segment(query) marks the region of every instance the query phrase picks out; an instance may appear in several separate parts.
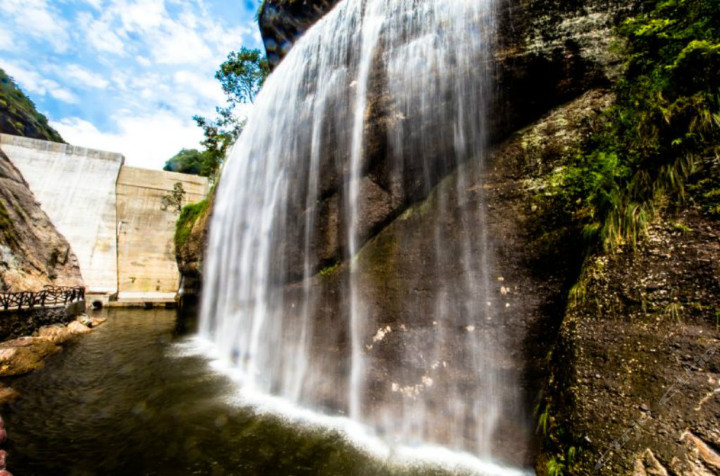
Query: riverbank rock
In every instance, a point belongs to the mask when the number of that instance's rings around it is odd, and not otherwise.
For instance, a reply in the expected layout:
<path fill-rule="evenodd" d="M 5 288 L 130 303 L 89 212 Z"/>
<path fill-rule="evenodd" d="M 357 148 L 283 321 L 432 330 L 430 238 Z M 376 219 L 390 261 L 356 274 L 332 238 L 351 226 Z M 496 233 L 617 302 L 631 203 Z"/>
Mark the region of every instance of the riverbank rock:
<path fill-rule="evenodd" d="M 0 292 L 11 291 L 39 291 L 46 285 L 81 287 L 83 283 L 78 262 L 67 241 L 55 228 L 48 217 L 41 209 L 39 204 L 18 170 L 0 149 Z"/>
<path fill-rule="evenodd" d="M 24 337 L 0 343 L 0 377 L 7 377 L 21 375 L 43 368 L 44 364 L 44 359 L 48 356 L 57 353 L 62 349 L 48 339 L 37 337 Z"/>
<path fill-rule="evenodd" d="M 18 392 L 13 389 L 9 387 L 2 387 L 0 390 L 0 405 L 6 404 L 11 402 L 15 400 L 20 396 L 19 392 Z"/>
<path fill-rule="evenodd" d="M 43 368 L 45 358 L 60 351 L 60 345 L 66 343 L 76 336 L 92 332 L 91 328 L 76 319 L 66 326 L 60 325 L 53 325 L 40 328 L 36 336 L 19 338 L 0 343 L 0 378 L 21 375 Z M 103 323 L 105 319 L 100 318 L 96 321 L 98 326 Z"/>
<path fill-rule="evenodd" d="M 69 331 L 68 326 L 59 325 L 50 326 L 39 329 L 38 333 L 38 337 L 48 340 L 56 344 L 62 344 L 70 339 L 75 335 Z"/>
<path fill-rule="evenodd" d="M 89 327 L 95 328 L 103 324 L 107 321 L 107 318 L 99 317 L 91 317 L 91 326 Z"/>
<path fill-rule="evenodd" d="M 74 334 L 83 334 L 88 333 L 92 331 L 90 327 L 83 323 L 79 321 L 73 321 L 68 325 L 67 330 Z"/>
<path fill-rule="evenodd" d="M 38 332 L 38 337 L 52 342 L 56 344 L 62 344 L 68 341 L 77 335 L 91 332 L 93 328 L 105 322 L 106 318 L 90 318 L 87 316 L 82 316 L 67 325 L 61 325 L 61 324 L 43 327 Z"/>

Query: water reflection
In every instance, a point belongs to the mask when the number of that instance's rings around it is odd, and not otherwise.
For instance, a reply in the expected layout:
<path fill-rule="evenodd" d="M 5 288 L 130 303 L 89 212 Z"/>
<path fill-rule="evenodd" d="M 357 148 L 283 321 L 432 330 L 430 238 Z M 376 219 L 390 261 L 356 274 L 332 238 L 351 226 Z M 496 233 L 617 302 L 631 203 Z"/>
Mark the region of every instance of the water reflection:
<path fill-rule="evenodd" d="M 450 473 L 436 468 L 415 468 L 394 470 L 354 449 L 337 432 L 297 428 L 274 416 L 257 416 L 249 409 L 235 407 L 226 402 L 236 389 L 227 379 L 211 372 L 204 359 L 175 352 L 174 348 L 195 326 L 192 314 L 177 318 L 174 310 L 106 310 L 107 323 L 89 334 L 66 346 L 63 352 L 49 359 L 44 369 L 16 380 L 12 385 L 22 394 L 21 398 L 2 410 L 10 436 L 8 468 L 17 476 L 44 475 L 260 475 L 264 476 L 341 475 L 441 475 Z"/>

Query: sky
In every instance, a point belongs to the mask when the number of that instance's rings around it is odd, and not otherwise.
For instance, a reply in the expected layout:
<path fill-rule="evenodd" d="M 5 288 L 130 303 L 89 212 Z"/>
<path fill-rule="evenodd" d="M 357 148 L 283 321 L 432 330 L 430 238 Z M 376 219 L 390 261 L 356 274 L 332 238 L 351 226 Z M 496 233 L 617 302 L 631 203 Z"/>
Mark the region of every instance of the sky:
<path fill-rule="evenodd" d="M 123 153 L 127 165 L 157 169 L 182 148 L 198 148 L 203 133 L 191 118 L 196 114 L 214 118 L 215 107 L 224 103 L 222 90 L 214 74 L 229 52 L 242 47 L 263 48 L 254 16 L 260 0 L 0 0 L 0 65 L 19 85 L 67 142 L 74 145 Z"/>

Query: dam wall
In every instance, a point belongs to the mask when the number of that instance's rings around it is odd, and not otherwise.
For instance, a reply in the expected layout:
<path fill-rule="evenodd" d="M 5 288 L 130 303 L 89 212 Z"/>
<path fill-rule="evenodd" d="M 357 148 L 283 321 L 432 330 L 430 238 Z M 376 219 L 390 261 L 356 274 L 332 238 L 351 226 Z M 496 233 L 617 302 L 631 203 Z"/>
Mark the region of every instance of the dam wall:
<path fill-rule="evenodd" d="M 172 302 L 177 292 L 180 278 L 176 262 L 173 238 L 178 212 L 171 207 L 163 207 L 163 197 L 170 195 L 178 182 L 184 190 L 183 205 L 203 200 L 208 194 L 208 182 L 205 177 L 125 166 L 122 154 L 88 149 L 65 144 L 0 134 L 0 147 L 20 171 L 54 225 L 67 239 L 78 258 L 89 301 L 127 303 Z"/>
<path fill-rule="evenodd" d="M 163 197 L 171 193 L 176 183 L 181 183 L 185 194 L 183 203 L 193 203 L 203 200 L 207 194 L 207 178 L 192 175 L 136 168 L 126 166 L 121 168 L 117 183 L 118 251 L 118 273 L 119 293 L 118 300 L 127 302 L 138 301 L 147 302 L 153 300 L 164 301 L 173 299 L 177 291 L 180 277 L 175 256 L 174 243 L 175 224 L 178 217 L 177 210 L 170 207 L 163 210 L 161 206 Z"/>
<path fill-rule="evenodd" d="M 88 294 L 102 294 L 111 295 L 117 292 L 116 188 L 116 181 L 124 160 L 121 154 L 88 149 L 65 144 L 0 134 L 0 147 L 20 171 L 51 221 L 69 242 L 78 259 Z"/>

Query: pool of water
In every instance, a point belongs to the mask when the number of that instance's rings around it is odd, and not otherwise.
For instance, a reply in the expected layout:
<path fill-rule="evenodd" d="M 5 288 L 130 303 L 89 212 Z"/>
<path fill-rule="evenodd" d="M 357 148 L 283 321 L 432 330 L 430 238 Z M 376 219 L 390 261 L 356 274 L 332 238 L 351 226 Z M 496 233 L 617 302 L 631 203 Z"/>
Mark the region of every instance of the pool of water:
<path fill-rule="evenodd" d="M 338 431 L 313 429 L 291 423 L 277 416 L 259 414 L 251 408 L 233 402 L 238 389 L 230 379 L 211 370 L 205 357 L 177 351 L 193 329 L 193 318 L 179 317 L 172 310 L 103 310 L 107 323 L 64 347 L 63 352 L 48 359 L 44 369 L 10 382 L 22 397 L 1 409 L 10 436 L 8 467 L 15 476 L 48 475 L 169 475 L 318 476 L 447 475 L 460 473 L 437 467 L 421 466 L 391 466 L 352 445 Z"/>

